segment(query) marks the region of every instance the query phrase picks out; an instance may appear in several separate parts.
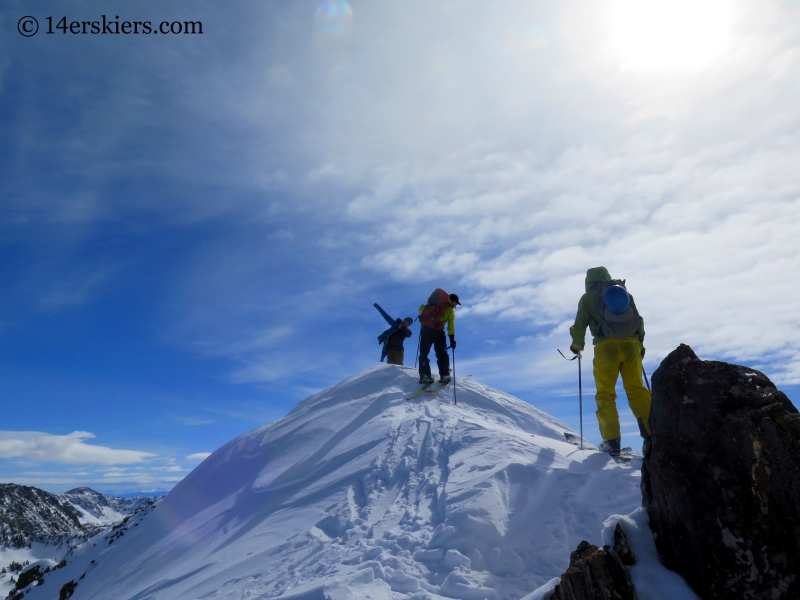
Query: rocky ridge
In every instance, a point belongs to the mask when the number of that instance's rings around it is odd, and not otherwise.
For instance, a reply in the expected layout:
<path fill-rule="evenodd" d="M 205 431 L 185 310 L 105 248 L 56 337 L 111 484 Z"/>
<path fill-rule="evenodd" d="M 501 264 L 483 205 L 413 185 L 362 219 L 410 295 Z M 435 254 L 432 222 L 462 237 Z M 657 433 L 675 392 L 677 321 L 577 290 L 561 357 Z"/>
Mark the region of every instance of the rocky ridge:
<path fill-rule="evenodd" d="M 653 400 L 650 418 L 653 431 L 652 443 L 642 466 L 643 501 L 656 537 L 656 545 L 667 567 L 681 574 L 702 599 L 724 598 L 786 600 L 800 598 L 800 579 L 797 568 L 800 563 L 800 415 L 796 407 L 763 373 L 748 367 L 699 359 L 689 346 L 681 345 L 666 358 L 653 376 Z"/>
<path fill-rule="evenodd" d="M 147 504 L 154 499 L 142 497 L 129 499 L 105 496 L 87 487 L 77 488 L 64 493 L 53 493 L 33 487 L 14 484 L 0 484 L 0 549 L 29 547 L 34 542 L 56 545 L 75 539 L 88 537 L 95 534 L 103 528 L 118 523 L 138 508 Z"/>
<path fill-rule="evenodd" d="M 74 510 L 67 504 L 62 503 L 58 496 L 37 488 L 12 484 L 0 484 L 0 546 L 16 548 L 28 546 L 34 541 L 56 542 L 85 536 L 91 533 L 80 521 Z"/>

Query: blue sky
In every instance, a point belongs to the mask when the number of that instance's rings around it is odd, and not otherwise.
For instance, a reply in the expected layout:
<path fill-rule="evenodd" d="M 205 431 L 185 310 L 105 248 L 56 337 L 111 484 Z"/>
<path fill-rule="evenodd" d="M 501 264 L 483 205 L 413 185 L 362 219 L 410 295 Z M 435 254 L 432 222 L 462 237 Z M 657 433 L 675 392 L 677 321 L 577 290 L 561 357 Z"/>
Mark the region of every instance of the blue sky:
<path fill-rule="evenodd" d="M 383 322 L 371 306 L 376 300 L 394 316 L 409 316 L 437 285 L 458 294 L 458 371 L 526 399 L 577 428 L 576 365 L 561 360 L 587 268 L 602 264 L 628 284 L 646 321 L 649 374 L 678 343 L 689 343 L 701 357 L 740 362 L 764 370 L 797 404 L 800 364 L 797 309 L 800 232 L 800 9 L 793 2 L 729 0 L 602 0 L 598 2 L 297 2 L 219 3 L 203 2 L 4 2 L 0 14 L 0 373 L 3 407 L 0 435 L 0 479 L 58 490 L 86 484 L 111 493 L 170 488 L 207 453 L 239 434 L 285 415 L 299 400 L 377 362 Z M 103 15 L 131 21 L 203 21 L 203 35 L 47 35 L 47 18 L 94 22 Z M 595 442 L 590 364 L 585 360 L 584 431 Z M 29 39 L 17 33 L 19 19 L 36 16 L 41 30 Z M 630 414 L 623 413 L 624 443 L 638 444 Z"/>

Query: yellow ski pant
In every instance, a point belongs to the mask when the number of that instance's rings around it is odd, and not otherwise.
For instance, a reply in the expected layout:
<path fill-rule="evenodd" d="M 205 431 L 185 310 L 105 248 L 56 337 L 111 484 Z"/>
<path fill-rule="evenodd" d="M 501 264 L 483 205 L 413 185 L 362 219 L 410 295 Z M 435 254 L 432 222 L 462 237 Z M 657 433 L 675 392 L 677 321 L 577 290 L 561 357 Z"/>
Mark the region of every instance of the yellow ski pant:
<path fill-rule="evenodd" d="M 616 405 L 616 393 L 615 389 L 618 375 L 622 375 L 623 385 L 627 395 L 630 408 L 639 423 L 639 428 L 650 435 L 648 420 L 652 395 L 642 383 L 642 368 L 641 345 L 635 337 L 619 339 L 611 337 L 599 343 L 594 347 L 593 373 L 597 389 L 596 400 L 598 408 L 596 412 L 601 434 L 604 441 L 621 438 L 619 417 Z"/>

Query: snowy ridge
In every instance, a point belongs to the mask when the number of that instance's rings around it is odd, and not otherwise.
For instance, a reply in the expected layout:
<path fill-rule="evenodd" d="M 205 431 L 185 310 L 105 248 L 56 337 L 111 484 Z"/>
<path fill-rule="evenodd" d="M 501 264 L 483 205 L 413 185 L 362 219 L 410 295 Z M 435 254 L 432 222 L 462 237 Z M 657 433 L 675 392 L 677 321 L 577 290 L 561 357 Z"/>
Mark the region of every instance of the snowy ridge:
<path fill-rule="evenodd" d="M 58 496 L 37 488 L 12 484 L 0 484 L 0 548 L 18 548 L 30 545 L 31 542 L 52 540 L 56 542 L 87 535 L 89 531 L 85 528 L 69 505 L 63 504 Z"/>
<path fill-rule="evenodd" d="M 526 403 L 472 380 L 458 383 L 458 406 L 451 405 L 451 389 L 409 401 L 403 399 L 417 387 L 415 370 L 381 364 L 301 402 L 287 417 L 237 438 L 216 451 L 166 496 L 151 514 L 114 543 L 79 548 L 68 566 L 50 574 L 43 585 L 32 588 L 26 598 L 50 600 L 70 576 L 86 573 L 75 589 L 74 600 L 107 598 L 194 599 L 293 598 L 303 600 L 330 598 L 520 598 L 565 571 L 570 553 L 582 538 L 599 542 L 604 522 L 610 514 L 631 512 L 640 505 L 638 458 L 624 465 L 590 449 L 581 451 L 564 439 L 567 426 Z"/>

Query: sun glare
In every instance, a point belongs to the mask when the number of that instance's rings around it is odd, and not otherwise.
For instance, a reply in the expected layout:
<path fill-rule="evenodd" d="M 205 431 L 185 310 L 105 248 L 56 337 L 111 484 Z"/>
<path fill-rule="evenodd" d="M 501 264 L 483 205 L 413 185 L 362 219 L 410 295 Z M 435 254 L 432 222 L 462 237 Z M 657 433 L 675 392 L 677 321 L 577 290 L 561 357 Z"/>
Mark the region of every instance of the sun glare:
<path fill-rule="evenodd" d="M 625 70 L 674 70 L 697 71 L 709 66 L 731 47 L 731 0 L 612 0 L 608 21 L 609 42 L 613 52 L 621 61 L 621 68 Z"/>

